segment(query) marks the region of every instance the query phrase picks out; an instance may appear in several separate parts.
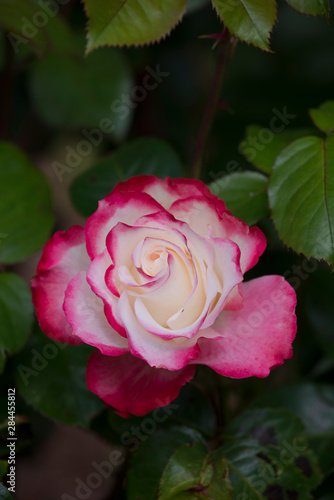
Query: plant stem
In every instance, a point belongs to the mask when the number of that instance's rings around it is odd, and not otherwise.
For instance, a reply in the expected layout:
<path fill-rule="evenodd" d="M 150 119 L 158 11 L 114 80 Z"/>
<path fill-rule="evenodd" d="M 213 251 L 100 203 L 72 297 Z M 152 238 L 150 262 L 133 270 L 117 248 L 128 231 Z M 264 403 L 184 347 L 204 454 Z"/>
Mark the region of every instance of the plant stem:
<path fill-rule="evenodd" d="M 229 31 L 225 28 L 219 43 L 219 51 L 217 65 L 209 98 L 198 132 L 193 160 L 191 168 L 191 178 L 199 178 L 203 159 L 204 149 L 214 120 L 216 109 L 217 109 L 220 97 L 221 89 L 225 76 L 228 63 L 234 52 L 236 44 L 236 38 L 230 35 Z"/>

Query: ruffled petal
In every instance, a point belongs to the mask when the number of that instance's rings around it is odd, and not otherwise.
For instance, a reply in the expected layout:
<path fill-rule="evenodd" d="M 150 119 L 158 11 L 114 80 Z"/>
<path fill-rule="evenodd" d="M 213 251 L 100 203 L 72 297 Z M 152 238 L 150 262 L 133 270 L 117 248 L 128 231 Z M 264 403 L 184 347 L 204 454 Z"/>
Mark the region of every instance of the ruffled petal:
<path fill-rule="evenodd" d="M 151 175 L 145 175 L 141 176 L 135 176 L 124 182 L 120 182 L 111 193 L 131 192 L 132 193 L 141 192 L 146 193 L 159 202 L 167 211 L 176 200 L 191 197 L 199 197 L 214 198 L 218 200 L 218 198 L 212 194 L 207 186 L 203 182 L 193 179 L 172 179 L 168 177 L 161 179 Z"/>
<path fill-rule="evenodd" d="M 73 335 L 73 331 L 65 316 L 62 306 L 65 298 L 65 291 L 72 278 L 79 272 L 88 268 L 90 261 L 86 249 L 84 233 L 84 229 L 80 226 L 72 226 L 67 232 L 61 231 L 56 233 L 45 246 L 42 256 L 37 268 L 37 273 L 32 282 L 32 295 L 37 317 L 42 331 L 49 337 L 54 340 L 71 344 L 80 344 L 81 340 L 77 337 Z"/>
<path fill-rule="evenodd" d="M 144 361 L 129 354 L 116 357 L 103 356 L 99 351 L 95 351 L 89 358 L 86 377 L 87 387 L 120 415 L 125 418 L 132 415 L 142 416 L 157 408 L 167 405 L 177 397 L 182 386 L 193 378 L 195 371 L 195 366 L 188 366 L 182 370 L 174 371 L 152 368 Z"/>
<path fill-rule="evenodd" d="M 97 210 L 87 221 L 85 227 L 85 231 L 87 246 L 87 250 L 92 260 L 104 251 L 106 246 L 106 238 L 111 229 L 120 222 L 130 225 L 133 225 L 138 218 L 144 215 L 158 212 L 164 210 L 162 206 L 150 196 L 145 193 L 113 192 L 100 201 Z"/>
<path fill-rule="evenodd" d="M 292 345 L 296 332 L 296 317 L 294 313 L 296 302 L 296 295 L 294 289 L 280 276 L 264 276 L 243 284 L 244 308 L 234 312 L 223 311 L 211 328 L 202 331 L 203 338 L 208 334 L 212 339 L 200 338 L 198 342 L 201 351 L 195 363 L 208 365 L 221 375 L 233 378 L 241 378 L 253 376 L 266 377 L 271 369 L 282 364 L 284 360 L 292 357 Z"/>
<path fill-rule="evenodd" d="M 222 216 L 221 229 L 222 227 L 221 237 L 230 239 L 238 245 L 241 253 L 240 260 L 241 271 L 244 273 L 253 267 L 258 262 L 259 258 L 265 250 L 267 243 L 265 236 L 259 228 L 255 226 L 251 228 L 243 221 L 233 216 L 229 212 L 224 212 Z"/>
<path fill-rule="evenodd" d="M 178 200 L 174 203 L 169 211 L 173 214 L 176 219 L 186 222 L 193 231 L 205 238 L 211 236 L 216 238 L 229 239 L 238 245 L 241 253 L 240 258 L 240 264 L 242 272 L 244 273 L 256 264 L 266 247 L 266 238 L 260 229 L 256 227 L 251 228 L 243 221 L 231 215 L 229 211 L 225 210 L 220 206 L 218 198 L 207 199 L 198 197 L 191 197 L 191 198 Z"/>

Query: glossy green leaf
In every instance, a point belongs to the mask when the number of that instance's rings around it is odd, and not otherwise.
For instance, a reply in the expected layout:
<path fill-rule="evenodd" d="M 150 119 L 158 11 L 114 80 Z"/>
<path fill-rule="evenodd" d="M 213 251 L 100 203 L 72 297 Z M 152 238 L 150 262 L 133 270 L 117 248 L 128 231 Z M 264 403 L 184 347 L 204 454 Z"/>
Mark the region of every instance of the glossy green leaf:
<path fill-rule="evenodd" d="M 269 448 L 254 440 L 250 439 L 239 439 L 228 443 L 221 447 L 216 453 L 225 456 L 229 469 L 229 474 L 233 489 L 242 498 L 247 498 L 247 500 L 274 499 L 278 498 L 282 499 L 295 498 L 299 500 L 311 500 L 312 498 L 306 479 L 301 470 L 294 462 L 293 454 L 287 450 L 282 461 L 274 448 Z M 232 498 L 238 498 L 238 495 Z"/>
<path fill-rule="evenodd" d="M 273 220 L 279 235 L 283 242 L 298 252 L 310 257 L 327 260 L 330 264 L 334 265 L 334 242 L 333 238 L 334 228 L 334 134 L 330 134 L 326 140 L 316 137 L 305 137 L 294 142 L 282 151 L 276 160 L 269 183 L 269 201 L 272 211 Z"/>
<path fill-rule="evenodd" d="M 177 448 L 186 443 L 200 443 L 205 444 L 201 434 L 193 430 L 186 427 L 172 427 L 167 430 L 157 430 L 149 436 L 140 427 L 136 428 L 130 426 L 126 437 L 128 442 L 123 441 L 123 445 L 129 446 L 129 452 L 137 451 L 132 456 L 127 478 L 127 500 L 157 500 L 158 496 L 160 479 L 167 464 L 171 456 Z M 142 436 L 138 438 L 134 436 Z"/>
<path fill-rule="evenodd" d="M 15 53 L 19 53 L 24 46 L 30 46 L 39 56 L 51 51 L 58 52 L 64 51 L 71 52 L 71 47 L 70 43 L 71 39 L 70 33 L 64 20 L 58 15 L 60 7 L 56 1 L 52 2 L 37 2 L 34 0 L 0 0 L 0 26 L 6 31 L 6 35 Z"/>
<path fill-rule="evenodd" d="M 231 211 L 233 215 L 241 219 L 251 226 L 261 219 L 269 216 L 269 212 L 267 196 L 267 192 L 268 178 L 260 173 L 247 171 L 240 173 L 236 173 L 223 177 L 209 185 L 210 190 L 225 202 L 227 208 Z"/>
<path fill-rule="evenodd" d="M 232 489 L 228 477 L 228 471 L 226 461 L 222 458 L 218 459 L 213 459 L 207 452 L 207 447 L 199 443 L 187 443 L 176 450 L 170 459 L 161 478 L 159 500 L 199 500 L 224 498 L 226 500 L 232 499 Z"/>
<path fill-rule="evenodd" d="M 27 403 L 44 415 L 54 420 L 65 424 L 87 426 L 92 418 L 105 407 L 103 403 L 92 393 L 87 389 L 85 376 L 88 357 L 92 351 L 91 347 L 86 345 L 72 346 L 51 341 L 36 328 L 36 333 L 29 346 L 13 359 L 16 365 L 16 381 L 19 392 Z"/>
<path fill-rule="evenodd" d="M 312 129 L 304 129 L 284 130 L 284 125 L 282 125 L 283 130 L 279 132 L 275 132 L 267 128 L 256 125 L 250 125 L 246 130 L 246 135 L 240 146 L 240 150 L 249 162 L 251 163 L 257 168 L 265 173 L 270 174 L 272 168 L 279 153 L 288 145 L 295 140 L 315 133 Z"/>
<path fill-rule="evenodd" d="M 231 33 L 246 43 L 252 44 L 266 51 L 270 51 L 269 42 L 270 34 L 273 28 L 276 18 L 277 11 L 276 0 L 244 0 L 213 0 L 213 4 L 222 20 Z"/>
<path fill-rule="evenodd" d="M 36 62 L 31 72 L 30 87 L 33 101 L 40 116 L 48 125 L 56 127 L 84 128 L 82 132 L 83 138 L 80 149 L 83 157 L 87 157 L 93 149 L 98 147 L 102 143 L 104 136 L 109 134 L 118 140 L 123 139 L 128 132 L 133 114 L 133 106 L 130 95 L 132 86 L 132 82 L 129 69 L 125 60 L 119 51 L 110 49 L 103 49 L 85 58 L 83 54 L 71 58 L 66 56 L 50 55 L 44 59 Z"/>
<path fill-rule="evenodd" d="M 0 201 L 0 262 L 8 264 L 21 261 L 39 249 L 46 241 L 53 226 L 53 218 L 51 210 L 51 192 L 45 177 L 31 164 L 29 160 L 20 150 L 10 143 L 0 143 L 0 188 L 1 192 Z"/>
<path fill-rule="evenodd" d="M 139 138 L 120 147 L 113 156 L 106 158 L 93 167 L 76 178 L 71 187 L 71 195 L 73 202 L 78 210 L 85 216 L 89 216 L 97 209 L 98 201 L 105 197 L 113 188 L 118 182 L 123 181 L 135 175 L 155 175 L 162 178 L 166 176 L 175 177 L 180 177 L 184 176 L 184 171 L 179 159 L 173 149 L 166 143 L 158 139 L 150 138 Z"/>
<path fill-rule="evenodd" d="M 314 123 L 318 128 L 326 133 L 331 133 L 334 129 L 334 101 L 328 101 L 324 103 L 318 108 L 309 110 L 310 115 Z"/>
<path fill-rule="evenodd" d="M 30 334 L 34 315 L 30 290 L 23 280 L 18 275 L 7 273 L 5 274 L 0 274 L 0 365 L 4 366 L 4 361 L 6 353 L 13 354 L 19 351 L 27 341 Z"/>
<path fill-rule="evenodd" d="M 187 0 L 170 0 L 167 2 L 157 2 L 153 0 L 84 0 L 89 21 L 87 49 L 89 51 L 97 47 L 105 45 L 141 45 L 157 41 L 166 36 L 182 17 L 186 7 Z"/>
<path fill-rule="evenodd" d="M 329 15 L 329 0 L 286 0 L 287 3 L 296 10 L 304 14 L 316 16 L 319 15 Z"/>

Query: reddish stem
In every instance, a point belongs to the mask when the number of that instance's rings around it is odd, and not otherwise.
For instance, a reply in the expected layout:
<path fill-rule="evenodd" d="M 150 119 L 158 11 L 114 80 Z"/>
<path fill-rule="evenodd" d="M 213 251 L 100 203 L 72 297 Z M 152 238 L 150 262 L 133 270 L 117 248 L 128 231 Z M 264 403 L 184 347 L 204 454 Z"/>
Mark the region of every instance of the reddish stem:
<path fill-rule="evenodd" d="M 204 150 L 210 131 L 212 127 L 216 111 L 218 107 L 221 92 L 221 88 L 224 80 L 228 63 L 234 52 L 236 44 L 236 40 L 229 32 L 225 27 L 219 45 L 219 51 L 217 65 L 209 98 L 198 132 L 193 160 L 191 168 L 191 178 L 199 178 L 203 159 Z"/>

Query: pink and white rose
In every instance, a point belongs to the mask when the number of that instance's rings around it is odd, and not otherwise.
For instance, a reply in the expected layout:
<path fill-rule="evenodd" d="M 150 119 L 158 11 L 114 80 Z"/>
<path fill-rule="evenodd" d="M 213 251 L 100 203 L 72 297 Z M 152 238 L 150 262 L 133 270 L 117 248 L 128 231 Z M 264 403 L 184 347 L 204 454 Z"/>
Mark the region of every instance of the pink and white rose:
<path fill-rule="evenodd" d="M 169 404 L 178 394 L 182 386 L 194 377 L 196 364 L 207 365 L 223 376 L 235 378 L 268 376 L 270 370 L 292 356 L 292 344 L 296 331 L 296 319 L 294 313 L 296 298 L 294 290 L 281 276 L 265 276 L 243 283 L 244 273 L 256 264 L 266 245 L 265 237 L 257 227 L 250 228 L 242 221 L 232 216 L 223 203 L 201 181 L 182 179 L 159 179 L 154 176 L 138 176 L 117 185 L 109 195 L 100 202 L 97 210 L 88 220 L 85 227 L 73 226 L 66 232 L 57 232 L 46 245 L 32 284 L 34 303 L 42 331 L 52 339 L 71 344 L 85 343 L 98 348 L 90 357 L 87 368 L 87 386 L 122 416 L 143 415 L 157 407 Z"/>

